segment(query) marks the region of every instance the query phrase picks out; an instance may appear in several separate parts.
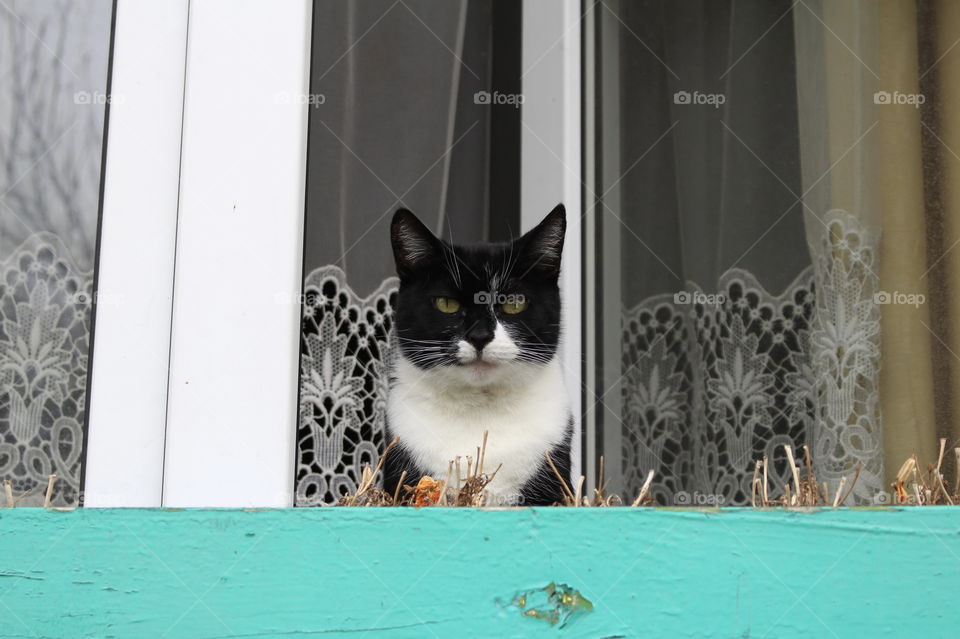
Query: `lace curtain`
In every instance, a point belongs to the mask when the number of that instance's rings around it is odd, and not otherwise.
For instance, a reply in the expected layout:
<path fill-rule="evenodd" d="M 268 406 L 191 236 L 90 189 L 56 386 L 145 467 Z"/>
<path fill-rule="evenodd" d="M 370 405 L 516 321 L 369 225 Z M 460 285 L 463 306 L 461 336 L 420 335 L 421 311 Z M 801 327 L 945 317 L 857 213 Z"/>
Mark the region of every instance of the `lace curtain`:
<path fill-rule="evenodd" d="M 879 425 L 879 307 L 873 302 L 878 280 L 873 276 L 876 242 L 853 217 L 836 210 L 826 219 L 830 231 L 822 236 L 823 244 L 809 247 L 818 259 L 779 295 L 770 294 L 749 272 L 734 268 L 723 275 L 716 292 L 707 293 L 691 282 L 678 298 L 673 294 L 654 296 L 626 311 L 623 320 L 623 462 L 626 486 L 637 489 L 651 468 L 658 473 L 653 493 L 659 503 L 685 505 L 748 504 L 756 459 L 782 460 L 772 467 L 771 482 L 779 490 L 790 480 L 790 471 L 783 461 L 783 446 L 810 446 L 816 477 L 835 488 L 841 478 L 851 476 L 858 461 L 863 466 L 853 495 L 861 501 L 873 500 L 882 484 L 882 444 Z"/>
<path fill-rule="evenodd" d="M 42 502 L 49 475 L 57 474 L 53 503 L 63 505 L 76 503 L 79 495 L 92 294 L 92 271 L 82 271 L 70 258 L 61 241 L 53 234 L 40 234 L 30 238 L 2 263 L 2 280 L 0 284 L 0 448 L 0 477 L 11 480 L 14 495 L 27 494 L 22 504 L 37 504 Z"/>
<path fill-rule="evenodd" d="M 11 480 L 13 496 L 21 507 L 43 504 L 49 475 L 57 475 L 51 503 L 58 506 L 76 505 L 80 499 L 89 357 L 93 274 L 112 4 L 106 0 L 84 0 L 80 2 L 8 2 L 0 13 L 0 157 L 0 360 L 0 480 Z"/>
<path fill-rule="evenodd" d="M 836 68 L 824 64 L 825 27 L 809 9 L 786 2 L 730 2 L 675 6 L 657 2 L 611 4 L 602 35 L 617 42 L 619 73 L 614 80 L 620 103 L 619 125 L 613 128 L 614 164 L 621 169 L 607 176 L 605 211 L 622 219 L 606 236 L 619 244 L 617 263 L 607 258 L 603 268 L 621 271 L 621 358 L 619 388 L 619 422 L 607 423 L 605 434 L 618 430 L 620 459 L 626 493 L 636 493 L 649 470 L 655 470 L 654 495 L 659 503 L 673 505 L 741 505 L 749 503 L 755 461 L 767 457 L 772 461 L 771 487 L 775 494 L 791 479 L 783 446 L 810 447 L 815 475 L 833 489 L 861 467 L 852 500 L 872 503 L 884 486 L 883 443 L 880 416 L 880 308 L 874 297 L 879 291 L 879 227 L 869 215 L 873 181 L 864 168 L 874 147 L 854 144 L 864 128 L 851 126 L 845 147 L 824 132 L 825 88 Z M 707 96 L 700 102 L 676 98 L 682 94 Z M 845 188 L 859 192 L 856 198 L 838 197 Z M 651 91 L 667 99 L 650 100 Z M 605 298 L 604 311 L 615 302 Z"/>

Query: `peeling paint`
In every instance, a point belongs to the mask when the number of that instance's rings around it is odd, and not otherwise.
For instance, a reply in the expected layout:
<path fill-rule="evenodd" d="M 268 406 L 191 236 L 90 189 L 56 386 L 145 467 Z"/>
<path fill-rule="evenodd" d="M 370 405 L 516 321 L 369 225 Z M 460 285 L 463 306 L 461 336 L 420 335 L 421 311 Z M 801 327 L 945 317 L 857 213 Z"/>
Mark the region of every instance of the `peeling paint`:
<path fill-rule="evenodd" d="M 559 627 L 563 628 L 571 618 L 580 613 L 587 613 L 593 610 L 593 604 L 577 590 L 565 584 L 556 584 L 552 582 L 545 587 L 521 592 L 513 598 L 512 605 L 520 609 L 522 616 L 542 620 L 553 626 L 559 623 Z"/>

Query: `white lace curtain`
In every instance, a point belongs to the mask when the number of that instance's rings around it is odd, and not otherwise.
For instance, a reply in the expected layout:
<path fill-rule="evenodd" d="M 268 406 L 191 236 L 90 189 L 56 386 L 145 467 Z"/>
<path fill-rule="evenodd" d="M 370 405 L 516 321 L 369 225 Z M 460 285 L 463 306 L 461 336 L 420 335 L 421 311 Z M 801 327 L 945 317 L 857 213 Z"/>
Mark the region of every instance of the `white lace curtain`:
<path fill-rule="evenodd" d="M 810 447 L 817 478 L 835 486 L 862 465 L 853 498 L 869 501 L 883 485 L 883 447 L 879 414 L 880 310 L 873 300 L 878 288 L 878 228 L 868 217 L 876 182 L 864 169 L 873 151 L 869 141 L 859 140 L 870 94 L 850 106 L 847 146 L 825 134 L 833 113 L 824 84 L 837 81 L 837 67 L 824 61 L 827 26 L 815 5 L 735 0 L 674 5 L 656 2 L 611 5 L 625 26 L 611 23 L 620 44 L 620 166 L 628 171 L 617 184 L 621 263 L 606 268 L 622 268 L 623 330 L 620 393 L 620 429 L 624 482 L 628 492 L 637 490 L 649 469 L 658 471 L 654 494 L 661 503 L 748 504 L 755 461 L 768 456 L 773 463 L 772 483 L 781 487 L 789 477 L 783 446 Z M 702 103 L 675 99 L 677 92 L 721 97 Z M 858 192 L 849 203 L 828 184 Z"/>

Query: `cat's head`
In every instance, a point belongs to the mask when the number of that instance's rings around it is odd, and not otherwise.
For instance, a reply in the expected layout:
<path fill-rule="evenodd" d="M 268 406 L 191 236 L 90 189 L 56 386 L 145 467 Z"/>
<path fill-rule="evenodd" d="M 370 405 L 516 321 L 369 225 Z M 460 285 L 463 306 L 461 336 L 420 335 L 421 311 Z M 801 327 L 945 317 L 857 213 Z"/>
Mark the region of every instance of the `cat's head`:
<path fill-rule="evenodd" d="M 565 210 L 559 204 L 532 230 L 510 243 L 489 243 L 470 246 L 455 246 L 439 239 L 410 211 L 403 209 L 396 211 L 391 228 L 392 244 L 400 283 L 395 325 L 402 357 L 418 369 L 442 373 L 462 382 L 479 385 L 510 379 L 517 370 L 546 365 L 555 357 L 559 338 L 561 309 L 558 282 L 565 229 Z"/>

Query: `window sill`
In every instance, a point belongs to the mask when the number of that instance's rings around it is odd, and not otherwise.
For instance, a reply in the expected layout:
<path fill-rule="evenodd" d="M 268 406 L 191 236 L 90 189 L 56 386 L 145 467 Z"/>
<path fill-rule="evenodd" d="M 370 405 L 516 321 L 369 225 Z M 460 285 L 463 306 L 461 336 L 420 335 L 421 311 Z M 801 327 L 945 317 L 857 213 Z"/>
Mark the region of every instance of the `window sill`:
<path fill-rule="evenodd" d="M 960 582 L 960 508 L 946 507 L 787 510 L 711 509 L 550 508 L 501 510 L 336 508 L 268 510 L 83 509 L 70 512 L 24 509 L 0 510 L 0 534 L 3 617 L 0 636 L 84 636 L 269 637 L 293 634 L 353 637 L 368 630 L 378 637 L 554 636 L 558 627 L 525 616 L 511 603 L 517 594 L 558 582 L 576 589 L 594 605 L 592 611 L 573 614 L 563 631 L 566 637 L 635 636 L 639 633 L 661 636 L 882 636 L 910 624 L 911 634 L 937 636 L 956 629 L 955 585 Z"/>

